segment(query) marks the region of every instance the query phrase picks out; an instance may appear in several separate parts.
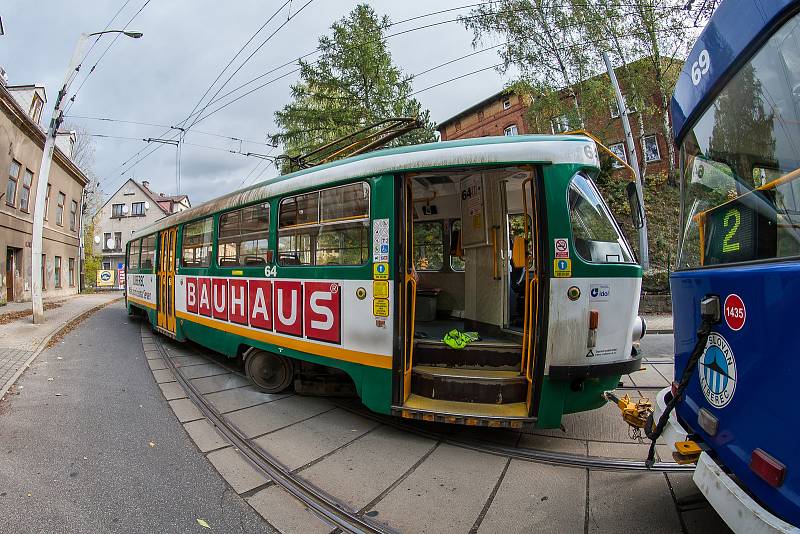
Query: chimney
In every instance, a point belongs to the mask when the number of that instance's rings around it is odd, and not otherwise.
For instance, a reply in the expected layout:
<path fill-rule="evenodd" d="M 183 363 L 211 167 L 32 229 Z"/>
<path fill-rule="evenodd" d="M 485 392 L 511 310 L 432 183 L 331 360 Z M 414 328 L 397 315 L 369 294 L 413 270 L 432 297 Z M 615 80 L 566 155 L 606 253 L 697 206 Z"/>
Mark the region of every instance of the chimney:
<path fill-rule="evenodd" d="M 142 180 L 142 185 L 144 188 L 149 190 L 149 181 L 145 180 L 143 182 Z"/>

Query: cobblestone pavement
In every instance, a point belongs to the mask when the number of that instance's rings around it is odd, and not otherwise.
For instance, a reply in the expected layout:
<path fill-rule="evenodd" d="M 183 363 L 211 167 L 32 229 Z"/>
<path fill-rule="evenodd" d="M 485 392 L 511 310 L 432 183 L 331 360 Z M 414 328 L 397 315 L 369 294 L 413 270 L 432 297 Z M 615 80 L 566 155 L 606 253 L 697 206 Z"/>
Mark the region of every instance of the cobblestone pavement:
<path fill-rule="evenodd" d="M 0 400 L 4 396 L 14 382 L 47 340 L 71 320 L 92 308 L 115 300 L 122 296 L 120 292 L 77 295 L 73 297 L 61 298 L 46 302 L 60 305 L 45 311 L 45 324 L 33 324 L 30 315 L 5 324 L 0 325 Z M 28 303 L 12 303 L 0 309 L 0 316 L 27 310 L 32 304 Z"/>

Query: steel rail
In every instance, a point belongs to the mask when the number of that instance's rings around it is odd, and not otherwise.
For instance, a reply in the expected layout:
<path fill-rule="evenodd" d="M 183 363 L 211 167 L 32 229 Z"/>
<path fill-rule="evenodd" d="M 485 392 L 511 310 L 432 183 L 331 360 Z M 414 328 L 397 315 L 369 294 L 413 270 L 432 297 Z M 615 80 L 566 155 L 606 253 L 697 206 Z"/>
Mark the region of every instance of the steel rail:
<path fill-rule="evenodd" d="M 343 531 L 358 534 L 390 534 L 394 531 L 361 518 L 354 512 L 350 511 L 342 504 L 301 478 L 295 475 L 267 452 L 253 445 L 243 432 L 234 425 L 228 422 L 180 372 L 163 346 L 163 339 L 159 336 L 154 336 L 155 344 L 177 381 L 202 413 L 210 422 L 270 480 L 276 483 L 322 518 Z"/>
<path fill-rule="evenodd" d="M 454 438 L 444 433 L 419 428 L 396 418 L 381 415 L 364 408 L 360 408 L 348 403 L 336 400 L 330 400 L 334 405 L 355 414 L 400 430 L 469 450 L 515 459 L 558 466 L 610 471 L 631 472 L 654 472 L 659 473 L 692 472 L 695 468 L 695 464 L 679 464 L 675 462 L 657 462 L 649 469 L 643 460 L 589 456 L 530 448 L 500 445 L 478 440 Z M 195 354 L 199 355 L 219 365 L 240 376 L 246 376 L 240 371 L 235 369 L 226 363 L 222 363 L 202 352 L 195 350 Z"/>

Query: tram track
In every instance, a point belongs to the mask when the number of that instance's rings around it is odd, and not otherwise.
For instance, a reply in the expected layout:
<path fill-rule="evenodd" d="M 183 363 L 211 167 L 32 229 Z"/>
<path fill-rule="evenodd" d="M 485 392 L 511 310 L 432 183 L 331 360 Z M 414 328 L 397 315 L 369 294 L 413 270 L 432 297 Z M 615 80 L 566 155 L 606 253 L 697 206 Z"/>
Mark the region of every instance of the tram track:
<path fill-rule="evenodd" d="M 470 450 L 513 459 L 556 466 L 608 471 L 629 472 L 686 473 L 694 471 L 694 465 L 659 461 L 649 468 L 645 465 L 644 460 L 584 455 L 533 448 L 503 445 L 484 440 L 455 437 L 432 429 L 425 429 L 400 419 L 375 413 L 362 406 L 336 399 L 328 399 L 332 404 L 341 409 L 395 429 L 439 442 Z M 224 368 L 232 373 L 245 377 L 244 373 L 221 359 L 198 350 L 192 345 L 194 354 Z M 217 420 L 224 425 L 224 417 L 217 413 Z M 210 410 L 214 409 L 203 398 L 204 405 Z M 233 428 L 241 438 L 246 440 L 238 429 Z M 180 373 L 170 361 L 176 375 Z M 156 345 L 163 351 L 160 341 Z M 180 375 L 184 382 L 189 382 Z"/>
<path fill-rule="evenodd" d="M 183 387 L 187 395 L 211 424 L 259 470 L 265 477 L 281 487 L 296 499 L 312 510 L 319 516 L 342 531 L 360 534 L 389 534 L 393 531 L 361 517 L 358 513 L 348 510 L 346 506 L 304 480 L 278 461 L 267 452 L 252 443 L 241 430 L 226 419 L 195 387 L 181 372 L 163 345 L 163 338 L 154 335 L 155 346 L 177 382 Z M 211 360 L 203 354 L 197 354 Z"/>

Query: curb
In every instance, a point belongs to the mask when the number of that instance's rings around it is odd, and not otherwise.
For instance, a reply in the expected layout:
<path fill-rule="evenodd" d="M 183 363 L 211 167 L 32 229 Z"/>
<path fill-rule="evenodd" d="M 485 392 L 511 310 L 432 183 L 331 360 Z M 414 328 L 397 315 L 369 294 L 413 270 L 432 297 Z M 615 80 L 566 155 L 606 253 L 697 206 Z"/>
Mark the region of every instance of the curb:
<path fill-rule="evenodd" d="M 20 367 L 16 373 L 0 388 L 0 402 L 4 401 L 7 393 L 33 361 L 46 349 L 51 339 L 60 334 L 72 322 L 72 318 L 48 335 L 38 344 L 33 353 Z M 91 315 L 105 307 L 120 300 L 122 297 L 110 301 L 93 307 L 80 314 L 78 317 L 88 314 Z"/>

